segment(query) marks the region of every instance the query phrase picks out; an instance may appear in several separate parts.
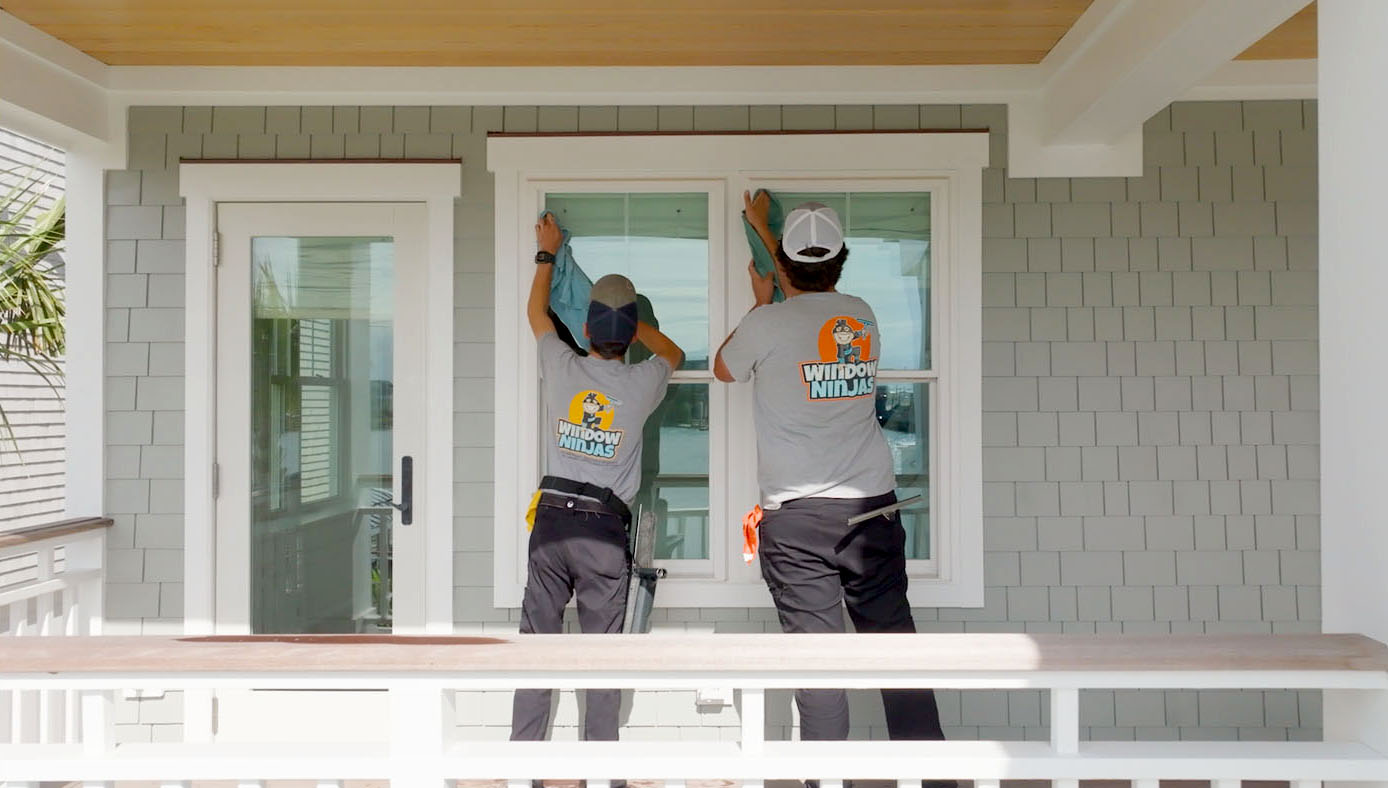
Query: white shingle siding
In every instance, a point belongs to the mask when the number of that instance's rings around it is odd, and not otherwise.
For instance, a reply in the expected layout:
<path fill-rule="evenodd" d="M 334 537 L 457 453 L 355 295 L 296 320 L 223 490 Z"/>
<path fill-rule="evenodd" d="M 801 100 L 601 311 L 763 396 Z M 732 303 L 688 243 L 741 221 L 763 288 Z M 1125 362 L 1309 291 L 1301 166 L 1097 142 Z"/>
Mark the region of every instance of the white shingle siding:
<path fill-rule="evenodd" d="M 455 609 L 459 631 L 514 633 L 518 614 L 490 607 L 493 261 L 492 177 L 484 168 L 487 131 L 580 131 L 991 128 L 993 169 L 984 170 L 984 418 L 986 594 L 984 608 L 915 611 L 921 631 L 1156 632 L 1319 630 L 1319 565 L 1314 102 L 1178 103 L 1146 124 L 1146 173 L 1135 178 L 1008 179 L 1005 172 L 1006 112 L 1001 106 L 405 107 L 135 108 L 130 117 L 131 170 L 108 175 L 108 202 L 115 213 L 108 246 L 108 287 L 119 299 L 108 306 L 108 449 L 132 460 L 110 463 L 111 567 L 108 614 L 127 628 L 159 629 L 180 617 L 182 511 L 177 459 L 181 436 L 182 209 L 177 203 L 173 169 L 179 157 L 462 157 L 464 190 L 457 211 L 455 438 Z M 1092 692 L 1082 693 L 1082 720 L 1092 738 L 1304 739 L 1320 735 L 1320 693 Z M 947 732 L 956 737 L 1044 738 L 1047 698 L 1039 692 L 941 692 L 939 705 Z M 734 737 L 736 720 L 727 709 L 698 710 L 687 693 L 642 693 L 632 701 L 623 734 L 628 739 Z M 655 625 L 661 631 L 778 631 L 774 611 L 763 609 L 656 610 Z M 505 738 L 510 697 L 481 694 L 458 706 L 467 736 Z M 853 693 L 856 738 L 884 738 L 880 707 L 872 693 Z M 555 736 L 577 738 L 575 699 L 561 695 Z M 773 692 L 768 724 L 785 732 L 791 728 L 790 694 Z M 159 736 L 177 717 L 127 719 L 133 738 Z"/>

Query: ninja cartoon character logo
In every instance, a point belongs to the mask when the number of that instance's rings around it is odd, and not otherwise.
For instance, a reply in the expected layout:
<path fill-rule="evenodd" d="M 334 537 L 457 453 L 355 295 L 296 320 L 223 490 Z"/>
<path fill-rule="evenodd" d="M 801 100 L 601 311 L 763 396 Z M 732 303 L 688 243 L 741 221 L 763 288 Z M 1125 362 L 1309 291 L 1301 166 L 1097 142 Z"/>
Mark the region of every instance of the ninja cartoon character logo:
<path fill-rule="evenodd" d="M 873 356 L 872 339 L 868 329 L 873 323 L 848 316 L 836 316 L 825 322 L 819 332 L 817 343 L 819 359 L 801 364 L 802 379 L 807 388 L 806 397 L 812 401 L 840 400 L 870 396 L 874 394 L 877 362 Z"/>
<path fill-rule="evenodd" d="M 596 390 L 585 390 L 576 394 L 571 400 L 566 419 L 562 418 L 557 421 L 556 444 L 560 449 L 576 454 L 602 460 L 615 459 L 616 450 L 622 439 L 623 431 L 611 429 L 617 408 L 621 403 Z"/>

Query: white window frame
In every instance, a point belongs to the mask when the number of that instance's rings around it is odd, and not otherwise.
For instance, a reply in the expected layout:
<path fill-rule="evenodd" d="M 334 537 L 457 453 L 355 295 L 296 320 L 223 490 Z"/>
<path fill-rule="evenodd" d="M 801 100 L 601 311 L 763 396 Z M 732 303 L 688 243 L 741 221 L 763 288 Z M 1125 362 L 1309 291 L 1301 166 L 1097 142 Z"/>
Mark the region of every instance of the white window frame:
<path fill-rule="evenodd" d="M 909 599 L 913 606 L 981 607 L 983 603 L 981 428 L 981 178 L 989 159 L 987 133 L 913 133 L 616 135 L 590 136 L 494 136 L 488 142 L 488 168 L 495 173 L 496 303 L 518 306 L 496 311 L 496 471 L 494 491 L 494 602 L 499 607 L 519 607 L 525 582 L 523 515 L 540 470 L 538 359 L 523 307 L 532 272 L 533 225 L 541 194 L 560 183 L 567 192 L 580 183 L 595 191 L 631 191 L 635 183 L 649 190 L 678 191 L 679 182 L 720 180 L 724 189 L 722 227 L 724 264 L 710 269 L 710 329 L 714 346 L 753 304 L 741 262 L 750 256 L 740 218 L 742 190 L 763 187 L 852 192 L 879 190 L 932 192 L 932 366 L 938 377 L 930 397 L 932 522 L 942 563 L 912 561 Z M 729 385 L 725 394 L 710 390 L 711 420 L 715 398 L 726 397 L 724 429 L 710 431 L 710 471 L 723 462 L 725 498 L 710 497 L 710 545 L 722 543 L 721 571 L 705 578 L 673 577 L 662 582 L 657 603 L 663 607 L 772 607 L 756 565 L 747 566 L 733 554 L 742 514 L 758 499 L 754 449 L 732 445 L 740 435 L 749 447 L 754 431 L 751 386 Z M 716 238 L 711 203 L 710 240 Z M 882 381 L 902 376 L 887 372 Z"/>
<path fill-rule="evenodd" d="M 216 539 L 217 506 L 213 468 L 217 458 L 217 300 L 214 250 L 217 244 L 217 204 L 239 202 L 307 202 L 424 203 L 427 214 L 424 269 L 428 280 L 427 326 L 424 337 L 425 397 L 427 414 L 452 414 L 453 397 L 453 344 L 454 202 L 461 194 L 461 163 L 336 162 L 332 163 L 184 163 L 179 167 L 180 193 L 186 200 L 185 353 L 185 467 L 184 633 L 205 634 L 223 630 L 217 618 Z M 425 529 L 427 573 L 423 599 L 396 601 L 402 610 L 420 611 L 421 620 L 395 620 L 395 632 L 451 632 L 452 628 L 453 496 L 445 494 L 431 496 L 429 521 L 417 525 Z M 425 431 L 424 472 L 417 480 L 418 489 L 441 491 L 453 488 L 453 450 L 451 429 Z"/>

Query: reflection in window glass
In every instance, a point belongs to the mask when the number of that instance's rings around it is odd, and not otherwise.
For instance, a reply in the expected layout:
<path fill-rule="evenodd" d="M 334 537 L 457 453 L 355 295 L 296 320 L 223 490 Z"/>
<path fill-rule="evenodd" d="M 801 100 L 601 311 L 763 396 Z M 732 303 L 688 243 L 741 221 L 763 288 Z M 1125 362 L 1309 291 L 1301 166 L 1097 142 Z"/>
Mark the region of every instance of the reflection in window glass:
<path fill-rule="evenodd" d="M 251 369 L 251 631 L 259 633 L 390 631 L 391 518 L 382 508 L 392 498 L 394 245 L 390 237 L 266 237 L 252 238 Z"/>
<path fill-rule="evenodd" d="M 920 494 L 924 500 L 900 511 L 906 533 L 906 555 L 908 559 L 929 559 L 933 555 L 930 534 L 929 481 L 929 434 L 928 383 L 879 383 L 876 393 L 876 410 L 878 419 L 891 450 L 897 481 L 897 494 L 901 499 Z"/>
<path fill-rule="evenodd" d="M 709 285 L 708 194 L 587 193 L 547 195 L 546 206 L 570 234 L 575 259 L 592 280 L 614 272 L 630 277 L 638 292 L 641 317 L 671 337 L 687 354 L 681 369 L 704 370 L 709 369 L 708 294 Z"/>
<path fill-rule="evenodd" d="M 709 384 L 670 384 L 666 397 L 647 421 L 644 432 L 642 483 L 634 503 L 644 510 L 654 510 L 657 515 L 656 559 L 707 559 L 709 555 Z"/>
<path fill-rule="evenodd" d="M 822 202 L 837 211 L 843 223 L 850 254 L 837 290 L 866 299 L 878 318 L 882 340 L 881 368 L 896 370 L 930 370 L 930 194 L 925 192 L 797 193 L 777 192 L 778 199 L 787 212 L 804 201 Z"/>

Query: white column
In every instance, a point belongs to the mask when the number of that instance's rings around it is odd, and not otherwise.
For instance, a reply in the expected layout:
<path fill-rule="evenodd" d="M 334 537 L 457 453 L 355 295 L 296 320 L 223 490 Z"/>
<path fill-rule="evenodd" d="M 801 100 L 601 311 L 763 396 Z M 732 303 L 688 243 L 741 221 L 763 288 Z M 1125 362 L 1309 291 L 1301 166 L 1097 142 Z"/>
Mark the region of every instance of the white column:
<path fill-rule="evenodd" d="M 1381 133 L 1388 124 L 1388 51 L 1381 43 L 1388 37 L 1388 4 L 1377 0 L 1323 0 L 1319 5 L 1319 71 L 1320 253 L 1321 473 L 1323 625 L 1326 632 L 1358 632 L 1388 643 L 1388 587 L 1383 582 L 1383 568 L 1388 562 L 1388 519 L 1384 515 L 1383 481 L 1388 475 L 1388 412 L 1382 400 L 1388 385 L 1383 336 L 1388 333 L 1388 267 L 1384 261 L 1383 217 L 1388 208 L 1388 148 Z M 1388 692 L 1325 692 L 1326 739 L 1359 739 L 1380 749 L 1388 749 Z"/>
<path fill-rule="evenodd" d="M 104 515 L 104 330 L 105 326 L 104 225 L 104 183 L 106 151 L 78 148 L 66 150 L 66 189 L 67 205 L 65 251 L 66 275 L 66 319 L 67 351 L 65 359 L 66 465 L 66 514 L 71 517 Z"/>

